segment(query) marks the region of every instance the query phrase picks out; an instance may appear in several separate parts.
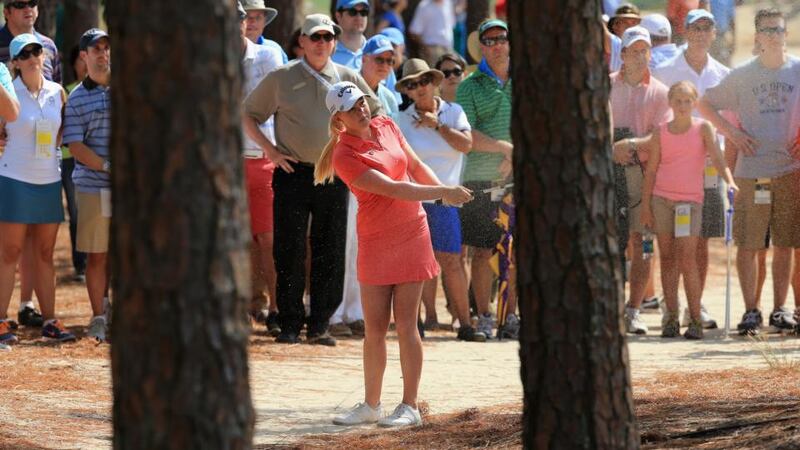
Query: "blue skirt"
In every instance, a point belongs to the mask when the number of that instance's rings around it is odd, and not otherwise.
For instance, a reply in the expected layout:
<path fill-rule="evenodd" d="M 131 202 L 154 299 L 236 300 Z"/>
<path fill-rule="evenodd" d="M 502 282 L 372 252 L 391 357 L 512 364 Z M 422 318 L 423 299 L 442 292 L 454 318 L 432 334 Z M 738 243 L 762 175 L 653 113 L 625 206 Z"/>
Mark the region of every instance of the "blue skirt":
<path fill-rule="evenodd" d="M 31 224 L 61 223 L 64 219 L 61 192 L 61 181 L 42 185 L 28 183 L 0 176 L 0 222 Z"/>

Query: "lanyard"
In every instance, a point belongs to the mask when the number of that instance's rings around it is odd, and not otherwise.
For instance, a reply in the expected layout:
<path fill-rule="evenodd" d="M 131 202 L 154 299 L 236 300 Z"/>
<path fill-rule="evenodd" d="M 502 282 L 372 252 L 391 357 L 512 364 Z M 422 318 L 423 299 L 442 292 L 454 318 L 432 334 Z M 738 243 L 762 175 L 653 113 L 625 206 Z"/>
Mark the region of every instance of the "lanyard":
<path fill-rule="evenodd" d="M 333 86 L 329 82 L 322 77 L 319 73 L 310 67 L 307 63 L 304 58 L 300 60 L 303 67 L 307 72 L 313 76 L 324 86 L 329 90 Z M 332 62 L 333 66 L 334 75 L 336 82 L 340 81 L 339 73 L 335 66 Z"/>

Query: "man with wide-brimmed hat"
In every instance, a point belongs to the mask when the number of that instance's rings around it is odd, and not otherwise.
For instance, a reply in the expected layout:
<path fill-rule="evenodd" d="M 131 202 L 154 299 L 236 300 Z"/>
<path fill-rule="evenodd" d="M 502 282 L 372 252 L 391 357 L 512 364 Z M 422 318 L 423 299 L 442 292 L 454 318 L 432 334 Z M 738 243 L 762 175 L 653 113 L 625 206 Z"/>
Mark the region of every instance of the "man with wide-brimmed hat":
<path fill-rule="evenodd" d="M 288 59 L 282 47 L 276 42 L 265 38 L 263 34 L 265 27 L 273 21 L 277 17 L 278 11 L 270 7 L 266 7 L 264 0 L 241 0 L 240 3 L 246 15 L 245 20 L 246 29 L 245 33 L 248 39 L 256 44 L 266 46 L 280 52 L 282 56 L 282 64 L 288 63 Z"/>
<path fill-rule="evenodd" d="M 633 26 L 639 25 L 642 19 L 640 13 L 639 8 L 631 4 L 624 4 L 616 9 L 614 16 L 611 17 L 608 22 L 608 29 L 616 36 L 621 38 L 624 31 Z"/>
<path fill-rule="evenodd" d="M 272 185 L 274 193 L 274 240 L 278 243 L 273 252 L 277 276 L 277 297 L 281 332 L 275 341 L 281 343 L 297 343 L 305 319 L 304 307 L 306 240 L 311 214 L 310 238 L 312 255 L 311 278 L 311 312 L 307 325 L 307 341 L 312 344 L 335 345 L 336 341 L 328 333 L 329 319 L 342 300 L 346 234 L 348 189 L 339 179 L 324 185 L 314 185 L 314 167 L 329 138 L 330 113 L 324 101 L 330 86 L 341 81 L 351 81 L 368 94 L 367 100 L 373 114 L 383 114 L 383 108 L 364 80 L 356 71 L 330 61 L 341 28 L 326 15 L 314 14 L 305 17 L 298 42 L 304 51 L 304 57 L 271 71 L 244 101 L 243 126 L 247 134 L 275 165 Z M 275 144 L 269 141 L 258 128 L 273 115 L 275 120 Z"/>

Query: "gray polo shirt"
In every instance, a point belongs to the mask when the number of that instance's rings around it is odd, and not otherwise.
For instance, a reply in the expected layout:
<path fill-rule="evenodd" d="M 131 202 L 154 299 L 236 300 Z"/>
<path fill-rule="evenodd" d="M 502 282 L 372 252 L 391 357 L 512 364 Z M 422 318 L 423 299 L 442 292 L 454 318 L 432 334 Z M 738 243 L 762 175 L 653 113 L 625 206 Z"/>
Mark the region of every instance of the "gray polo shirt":
<path fill-rule="evenodd" d="M 274 70 L 273 69 L 247 97 L 244 102 L 244 113 L 261 124 L 274 114 L 276 146 L 281 153 L 297 158 L 300 162 L 315 164 L 329 139 L 329 128 L 330 114 L 325 105 L 325 99 L 328 88 L 305 69 L 298 59 Z M 326 67 L 319 74 L 332 85 L 339 81 L 351 81 L 368 95 L 367 99 L 373 116 L 384 112 L 379 100 L 359 74 L 351 69 L 329 61 Z"/>
<path fill-rule="evenodd" d="M 800 124 L 800 59 L 789 56 L 786 63 L 778 69 L 768 69 L 756 58 L 734 69 L 716 86 L 707 90 L 704 97 L 716 110 L 729 110 L 737 113 L 743 130 L 757 140 L 759 144 L 753 156 L 749 156 L 742 152 L 738 152 L 735 176 L 742 178 L 767 178 L 778 177 L 800 169 L 800 162 L 789 153 L 789 149 L 797 135 Z"/>

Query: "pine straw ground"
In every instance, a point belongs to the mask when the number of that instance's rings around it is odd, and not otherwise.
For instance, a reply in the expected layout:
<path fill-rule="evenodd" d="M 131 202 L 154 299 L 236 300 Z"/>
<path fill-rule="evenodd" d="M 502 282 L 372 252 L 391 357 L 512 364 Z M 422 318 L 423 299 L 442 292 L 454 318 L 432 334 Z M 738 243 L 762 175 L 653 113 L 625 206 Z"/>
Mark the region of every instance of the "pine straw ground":
<path fill-rule="evenodd" d="M 800 370 L 796 367 L 777 367 L 772 369 L 752 370 L 741 369 L 697 374 L 683 373 L 660 373 L 653 378 L 636 380 L 634 387 L 636 411 L 644 449 L 684 448 L 699 449 L 800 449 Z M 257 446 L 259 450 L 317 448 L 351 450 L 382 448 L 389 449 L 521 449 L 521 405 L 506 405 L 482 410 L 469 410 L 454 414 L 425 417 L 425 424 L 411 431 L 376 431 L 339 435 L 324 435 L 305 438 L 297 444 L 288 446 Z"/>

